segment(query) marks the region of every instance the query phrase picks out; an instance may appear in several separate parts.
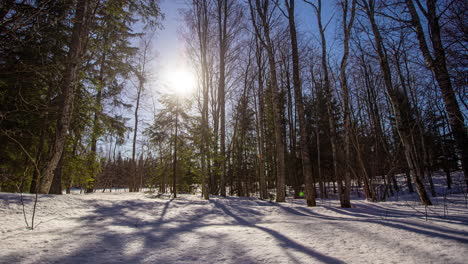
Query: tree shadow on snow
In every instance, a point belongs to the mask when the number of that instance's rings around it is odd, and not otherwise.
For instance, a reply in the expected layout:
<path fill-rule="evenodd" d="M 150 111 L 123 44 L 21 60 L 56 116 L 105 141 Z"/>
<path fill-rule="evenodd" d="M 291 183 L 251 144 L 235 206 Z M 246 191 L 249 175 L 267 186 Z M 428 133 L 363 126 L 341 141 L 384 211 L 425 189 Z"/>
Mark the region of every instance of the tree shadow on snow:
<path fill-rule="evenodd" d="M 301 207 L 288 207 L 281 204 L 277 204 L 281 209 L 291 214 L 308 217 L 317 218 L 324 220 L 332 221 L 363 222 L 377 224 L 396 229 L 404 230 L 410 232 L 424 235 L 468 244 L 468 232 L 435 225 L 429 224 L 423 220 L 410 221 L 415 218 L 415 213 L 395 209 L 391 209 L 372 204 L 367 205 L 359 204 L 358 208 L 339 208 L 328 206 L 322 206 L 338 215 L 336 216 L 331 216 L 314 212 L 313 208 Z M 464 224 L 468 224 L 468 219 L 465 217 L 453 217 L 449 220 L 455 220 Z M 438 218 L 437 221 L 444 222 L 448 222 L 448 220 Z"/>
<path fill-rule="evenodd" d="M 215 206 L 223 211 L 227 215 L 234 219 L 240 225 L 246 227 L 255 228 L 264 232 L 270 235 L 280 242 L 283 247 L 287 249 L 291 249 L 295 251 L 301 252 L 319 261 L 326 263 L 345 263 L 338 259 L 325 255 L 315 251 L 292 240 L 279 232 L 265 227 L 259 226 L 252 222 L 250 222 L 237 214 L 234 213 L 223 204 L 218 201 L 210 200 Z M 234 209 L 241 211 L 245 209 L 238 206 Z M 292 258 L 294 257 L 290 254 L 287 254 Z"/>
<path fill-rule="evenodd" d="M 180 199 L 160 200 L 160 199 L 144 200 L 111 201 L 104 203 L 100 201 L 89 201 L 89 206 L 93 209 L 90 214 L 74 219 L 82 225 L 57 236 L 69 236 L 74 238 L 73 249 L 66 255 L 58 256 L 48 253 L 43 253 L 38 257 L 39 262 L 56 263 L 213 263 L 257 263 L 259 256 L 250 256 L 248 250 L 237 241 L 226 239 L 227 234 L 203 232 L 202 228 L 211 227 L 243 227 L 261 231 L 279 243 L 291 263 L 300 262 L 293 253 L 302 253 L 317 261 L 327 263 L 343 263 L 341 260 L 321 253 L 293 240 L 283 233 L 260 225 L 267 210 L 281 210 L 300 218 L 322 220 L 324 224 L 333 223 L 359 235 L 366 232 L 358 226 L 352 225 L 353 222 L 362 222 L 376 224 L 417 234 L 468 244 L 468 232 L 453 229 L 428 223 L 421 220 L 414 221 L 414 214 L 371 204 L 359 204 L 357 208 L 348 209 L 324 206 L 326 210 L 332 211 L 333 215 L 322 214 L 319 210 L 302 206 L 271 203 L 255 199 L 225 198 L 216 198 L 209 201 Z M 22 262 L 28 258 L 24 251 L 0 258 L 0 262 L 11 260 Z M 466 218 L 458 217 L 457 221 L 468 223 Z M 226 222 L 224 216 L 228 216 L 233 222 Z M 383 235 L 378 239 L 391 240 Z M 171 209 L 177 212 L 177 215 L 171 214 Z M 216 221 L 217 217 L 221 217 L 222 222 Z M 54 245 L 58 247 L 67 245 Z"/>
<path fill-rule="evenodd" d="M 210 224 L 205 221 L 215 216 L 220 211 L 214 209 L 205 201 L 187 201 L 176 199 L 172 199 L 165 202 L 155 201 L 145 201 L 135 200 L 114 203 L 110 205 L 94 204 L 95 208 L 92 215 L 83 217 L 79 219 L 87 231 L 79 230 L 74 230 L 72 234 L 63 234 L 76 237 L 77 241 L 86 241 L 89 237 L 89 242 L 84 243 L 74 252 L 58 258 L 46 257 L 47 263 L 184 263 L 209 263 L 215 261 L 208 258 L 213 256 L 213 252 L 229 251 L 233 247 L 223 240 L 223 236 L 214 234 L 203 234 L 197 230 L 214 224 Z M 194 239 L 199 242 L 205 239 L 213 242 L 209 249 L 200 247 L 200 243 L 194 243 L 180 244 L 186 235 L 200 236 Z M 189 205 L 201 205 L 197 208 L 193 209 L 186 215 L 168 216 L 171 209 L 188 206 Z M 238 263 L 256 263 L 248 255 L 241 252 L 228 252 L 227 255 L 237 256 Z M 206 256 L 200 253 L 204 250 L 207 252 Z M 171 251 L 176 254 L 164 254 Z M 227 261 L 221 257 L 220 261 Z M 143 216 L 148 213 L 148 218 Z"/>

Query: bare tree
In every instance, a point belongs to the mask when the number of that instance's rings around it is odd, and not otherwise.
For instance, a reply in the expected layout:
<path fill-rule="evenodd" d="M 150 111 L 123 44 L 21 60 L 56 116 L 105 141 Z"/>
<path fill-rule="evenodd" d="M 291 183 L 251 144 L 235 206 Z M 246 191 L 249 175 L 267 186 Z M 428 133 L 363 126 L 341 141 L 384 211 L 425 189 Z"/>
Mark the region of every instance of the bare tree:
<path fill-rule="evenodd" d="M 424 165 L 421 159 L 420 146 L 415 138 L 418 138 L 416 134 L 417 131 L 411 128 L 412 122 L 411 111 L 407 96 L 397 87 L 393 86 L 392 76 L 386 49 L 378 26 L 375 19 L 375 0 L 362 0 L 360 3 L 366 14 L 370 22 L 379 59 L 380 66 L 383 76 L 385 87 L 391 103 L 395 117 L 396 127 L 405 151 L 405 156 L 413 177 L 421 202 L 425 205 L 432 205 L 431 201 L 425 189 L 423 181 L 424 177 Z"/>
<path fill-rule="evenodd" d="M 289 24 L 289 29 L 291 45 L 293 72 L 294 98 L 298 116 L 299 125 L 300 147 L 300 151 L 302 162 L 302 170 L 304 178 L 306 199 L 308 206 L 316 206 L 315 195 L 316 197 L 315 191 L 314 178 L 312 174 L 312 168 L 310 151 L 308 145 L 309 140 L 306 127 L 304 104 L 303 99 L 300 72 L 298 45 L 295 18 L 295 0 L 285 0 L 285 4 L 287 11 L 287 16 Z"/>
<path fill-rule="evenodd" d="M 464 118 L 457 101 L 454 91 L 452 87 L 452 83 L 447 66 L 446 53 L 442 40 L 441 35 L 440 14 L 437 13 L 437 0 L 426 0 L 426 7 L 425 9 L 419 0 L 416 1 L 419 10 L 417 10 L 413 0 L 404 0 L 411 16 L 411 24 L 416 33 L 420 49 L 427 65 L 434 74 L 437 82 L 442 93 L 442 96 L 456 143 L 460 156 L 466 184 L 468 187 L 468 140 L 464 122 Z M 430 33 L 430 38 L 432 46 L 432 52 L 427 42 L 427 37 L 422 25 L 419 14 L 426 18 Z"/>
<path fill-rule="evenodd" d="M 321 64 L 323 73 L 323 77 L 324 81 L 323 87 L 325 94 L 329 127 L 329 136 L 332 150 L 333 166 L 334 177 L 338 181 L 339 193 L 340 200 L 342 207 L 348 207 L 347 204 L 349 204 L 349 198 L 343 200 L 343 193 L 344 195 L 342 178 L 338 171 L 337 141 L 336 130 L 336 125 L 333 112 L 332 103 L 333 95 L 331 89 L 330 75 L 329 74 L 327 59 L 328 58 L 327 51 L 327 47 L 325 35 L 325 32 L 329 23 L 329 22 L 323 25 L 322 20 L 322 0 L 317 0 L 317 4 L 311 1 L 303 0 L 307 3 L 312 6 L 315 11 L 320 35 L 321 52 Z"/>
<path fill-rule="evenodd" d="M 346 72 L 347 64 L 349 53 L 349 43 L 355 16 L 356 4 L 356 0 L 352 0 L 350 5 L 348 0 L 340 0 L 339 4 L 342 10 L 343 46 L 343 54 L 340 65 L 340 81 L 342 93 L 344 116 L 345 144 L 345 158 L 344 165 L 345 163 L 344 180 L 344 185 L 341 203 L 341 207 L 351 208 L 350 198 L 351 182 L 351 177 L 350 173 L 351 167 L 350 145 L 351 129 L 351 122 L 350 103 L 348 83 Z"/>
<path fill-rule="evenodd" d="M 276 187 L 277 191 L 276 200 L 278 202 L 285 202 L 285 148 L 283 138 L 281 119 L 281 108 L 280 104 L 276 65 L 276 61 L 273 46 L 273 42 L 271 38 L 271 32 L 272 28 L 270 23 L 272 14 L 275 8 L 269 0 L 248 0 L 253 25 L 257 37 L 264 48 L 266 49 L 268 58 L 270 73 L 270 86 L 272 97 L 275 136 L 277 167 Z"/>

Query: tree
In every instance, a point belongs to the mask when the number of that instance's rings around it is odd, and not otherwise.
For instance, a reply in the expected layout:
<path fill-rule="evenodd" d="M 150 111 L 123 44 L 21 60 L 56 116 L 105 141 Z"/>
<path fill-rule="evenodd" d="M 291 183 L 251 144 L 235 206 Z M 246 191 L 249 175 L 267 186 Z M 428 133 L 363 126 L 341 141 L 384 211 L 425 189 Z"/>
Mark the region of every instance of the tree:
<path fill-rule="evenodd" d="M 191 26 L 194 27 L 196 35 L 198 47 L 200 68 L 199 78 L 201 79 L 200 82 L 202 98 L 201 117 L 201 133 L 202 137 L 201 148 L 202 185 L 202 196 L 207 200 L 209 199 L 208 176 L 209 169 L 208 168 L 209 147 L 210 145 L 208 104 L 209 106 L 209 88 L 210 82 L 208 54 L 209 52 L 209 22 L 210 24 L 209 15 L 209 10 L 211 6 L 209 1 L 192 0 L 191 10 L 186 13 L 186 19 L 191 21 Z"/>
<path fill-rule="evenodd" d="M 55 170 L 63 152 L 73 109 L 73 104 L 75 93 L 75 86 L 78 79 L 78 71 L 82 62 L 83 56 L 86 50 L 86 43 L 88 35 L 90 19 L 93 9 L 89 0 L 79 0 L 77 3 L 76 12 L 68 56 L 66 65 L 63 76 L 64 76 L 63 83 L 61 89 L 61 99 L 59 115 L 57 121 L 57 125 L 55 133 L 55 138 L 51 147 L 51 153 L 46 162 L 44 168 L 41 172 L 41 176 L 38 193 L 48 193 L 52 183 L 54 170 Z"/>
<path fill-rule="evenodd" d="M 133 130 L 132 153 L 132 161 L 134 168 L 134 172 L 132 176 L 131 182 L 130 191 L 138 191 L 141 186 L 138 186 L 136 172 L 136 162 L 135 158 L 136 154 L 136 147 L 138 130 L 139 116 L 140 105 L 141 97 L 147 82 L 148 75 L 148 71 L 147 67 L 150 60 L 150 43 L 151 45 L 153 34 L 148 36 L 143 36 L 140 40 L 140 52 L 133 67 L 133 71 L 136 77 L 137 82 L 136 86 L 137 90 L 136 97 L 136 102 L 134 112 L 134 126 Z"/>
<path fill-rule="evenodd" d="M 300 146 L 300 151 L 302 162 L 302 169 L 304 177 L 307 206 L 316 206 L 315 195 L 315 191 L 314 178 L 312 174 L 312 170 L 311 159 L 308 146 L 308 138 L 305 121 L 305 117 L 304 104 L 302 96 L 302 91 L 300 74 L 299 57 L 296 28 L 295 19 L 295 0 L 284 1 L 288 12 L 289 32 L 290 30 L 291 45 L 293 68 L 293 74 L 294 96 L 296 108 L 297 108 L 299 124 Z"/>
<path fill-rule="evenodd" d="M 342 178 L 338 170 L 337 142 L 337 132 L 336 125 L 333 114 L 332 102 L 333 96 L 331 89 L 330 75 L 329 74 L 327 59 L 328 59 L 327 52 L 327 46 L 326 42 L 325 33 L 328 23 L 323 27 L 322 20 L 322 0 L 317 0 L 317 4 L 313 3 L 314 2 L 303 0 L 307 3 L 313 7 L 315 11 L 317 19 L 320 36 L 321 52 L 322 50 L 321 59 L 321 63 L 323 74 L 324 83 L 323 86 L 325 93 L 325 97 L 327 108 L 327 112 L 329 124 L 329 137 L 331 144 L 332 153 L 333 159 L 333 168 L 335 180 L 338 181 L 339 193 L 340 200 L 342 207 L 349 207 L 349 198 L 343 196 L 348 192 L 344 191 L 343 185 Z"/>
<path fill-rule="evenodd" d="M 281 110 L 277 77 L 276 62 L 273 46 L 270 33 L 272 29 L 270 24 L 272 12 L 276 8 L 270 5 L 270 1 L 266 0 L 254 0 L 248 0 L 249 5 L 253 27 L 254 27 L 256 36 L 263 47 L 266 49 L 268 58 L 270 73 L 270 88 L 273 111 L 274 128 L 276 151 L 276 171 L 277 175 L 276 180 L 276 189 L 277 191 L 276 202 L 285 202 L 285 149 L 283 139 L 281 120 Z"/>
<path fill-rule="evenodd" d="M 412 120 L 412 115 L 407 96 L 398 88 L 394 87 L 388 58 L 381 34 L 375 19 L 375 0 L 364 0 L 360 3 L 363 8 L 370 22 L 379 59 L 380 66 L 383 76 L 386 90 L 392 106 L 395 117 L 395 121 L 397 130 L 405 150 L 405 154 L 407 162 L 412 174 L 421 202 L 425 205 L 432 205 L 423 184 L 424 172 L 424 165 L 421 159 L 421 150 L 418 142 L 413 139 L 417 138 L 415 130 L 411 128 Z"/>
<path fill-rule="evenodd" d="M 442 41 L 440 19 L 440 14 L 437 14 L 437 1 L 433 0 L 426 0 L 426 10 L 418 0 L 419 11 L 416 8 L 413 0 L 405 0 L 405 2 L 411 17 L 410 23 L 416 34 L 421 52 L 427 65 L 434 74 L 437 82 L 442 93 L 442 96 L 449 119 L 451 128 L 454 136 L 457 148 L 460 156 L 466 184 L 468 187 L 468 139 L 463 115 L 460 110 L 452 85 L 452 81 L 447 66 L 446 51 Z M 423 27 L 418 12 L 426 18 L 428 27 L 430 31 L 430 38 L 432 46 L 432 52 L 427 43 L 427 37 Z"/>
<path fill-rule="evenodd" d="M 351 184 L 351 158 L 350 154 L 351 128 L 351 120 L 349 91 L 346 73 L 347 64 L 349 53 L 349 45 L 350 37 L 354 21 L 356 10 L 356 0 L 352 0 L 350 7 L 348 0 L 343 0 L 339 2 L 342 10 L 342 14 L 343 43 L 343 54 L 340 65 L 340 81 L 342 94 L 344 118 L 345 140 L 345 153 L 344 162 L 345 166 L 344 177 L 344 185 L 341 201 L 341 207 L 350 208 L 351 206 L 350 198 Z"/>

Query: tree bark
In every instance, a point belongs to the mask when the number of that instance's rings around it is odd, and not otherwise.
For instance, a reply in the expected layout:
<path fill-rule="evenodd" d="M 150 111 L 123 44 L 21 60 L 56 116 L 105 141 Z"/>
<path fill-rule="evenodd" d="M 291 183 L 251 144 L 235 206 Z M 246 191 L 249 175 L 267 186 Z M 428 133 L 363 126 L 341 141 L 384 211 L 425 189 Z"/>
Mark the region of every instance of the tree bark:
<path fill-rule="evenodd" d="M 64 151 L 54 172 L 54 176 L 51 187 L 49 191 L 49 194 L 54 194 L 61 195 L 62 193 L 62 178 L 63 164 L 63 160 L 65 155 L 65 151 Z"/>
<path fill-rule="evenodd" d="M 310 156 L 310 151 L 308 145 L 309 140 L 308 138 L 306 126 L 304 105 L 303 101 L 302 90 L 300 75 L 299 55 L 298 51 L 297 36 L 295 20 L 295 0 L 290 0 L 285 2 L 288 10 L 288 18 L 291 41 L 293 72 L 294 98 L 298 116 L 300 141 L 300 153 L 302 161 L 302 169 L 304 178 L 306 201 L 308 206 L 316 206 L 316 196 L 314 182 L 314 178 L 312 174 L 312 168 Z"/>
<path fill-rule="evenodd" d="M 79 0 L 77 3 L 76 13 L 73 27 L 70 48 L 67 57 L 67 63 L 65 69 L 64 77 L 61 88 L 61 99 L 55 135 L 55 138 L 52 144 L 49 158 L 46 162 L 45 167 L 42 169 L 40 182 L 38 190 L 39 193 L 47 194 L 49 192 L 53 178 L 53 173 L 62 155 L 65 146 L 72 113 L 75 94 L 75 88 L 78 78 L 77 74 L 84 54 L 85 54 L 88 31 L 87 19 L 90 11 L 90 0 Z"/>

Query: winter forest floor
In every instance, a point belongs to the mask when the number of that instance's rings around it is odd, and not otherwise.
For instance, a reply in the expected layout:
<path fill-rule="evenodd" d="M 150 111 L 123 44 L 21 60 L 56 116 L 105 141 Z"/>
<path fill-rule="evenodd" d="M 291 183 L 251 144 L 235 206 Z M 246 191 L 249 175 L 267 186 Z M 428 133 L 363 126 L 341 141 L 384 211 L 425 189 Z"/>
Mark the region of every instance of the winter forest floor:
<path fill-rule="evenodd" d="M 292 200 L 279 204 L 254 198 L 212 197 L 208 202 L 195 195 L 182 195 L 175 199 L 165 196 L 156 197 L 152 194 L 123 192 L 61 195 L 39 195 L 36 221 L 37 227 L 33 230 L 26 230 L 19 194 L 0 193 L 0 263 L 465 263 L 468 258 L 468 210 L 466 197 L 462 194 L 455 194 L 446 198 L 432 198 L 436 205 L 428 208 L 426 218 L 425 207 L 402 196 L 396 201 L 373 203 L 362 200 L 353 200 L 353 209 L 342 209 L 336 200 L 319 200 L 317 207 L 307 208 L 303 200 Z M 34 195 L 24 195 L 27 214 L 31 212 Z"/>

